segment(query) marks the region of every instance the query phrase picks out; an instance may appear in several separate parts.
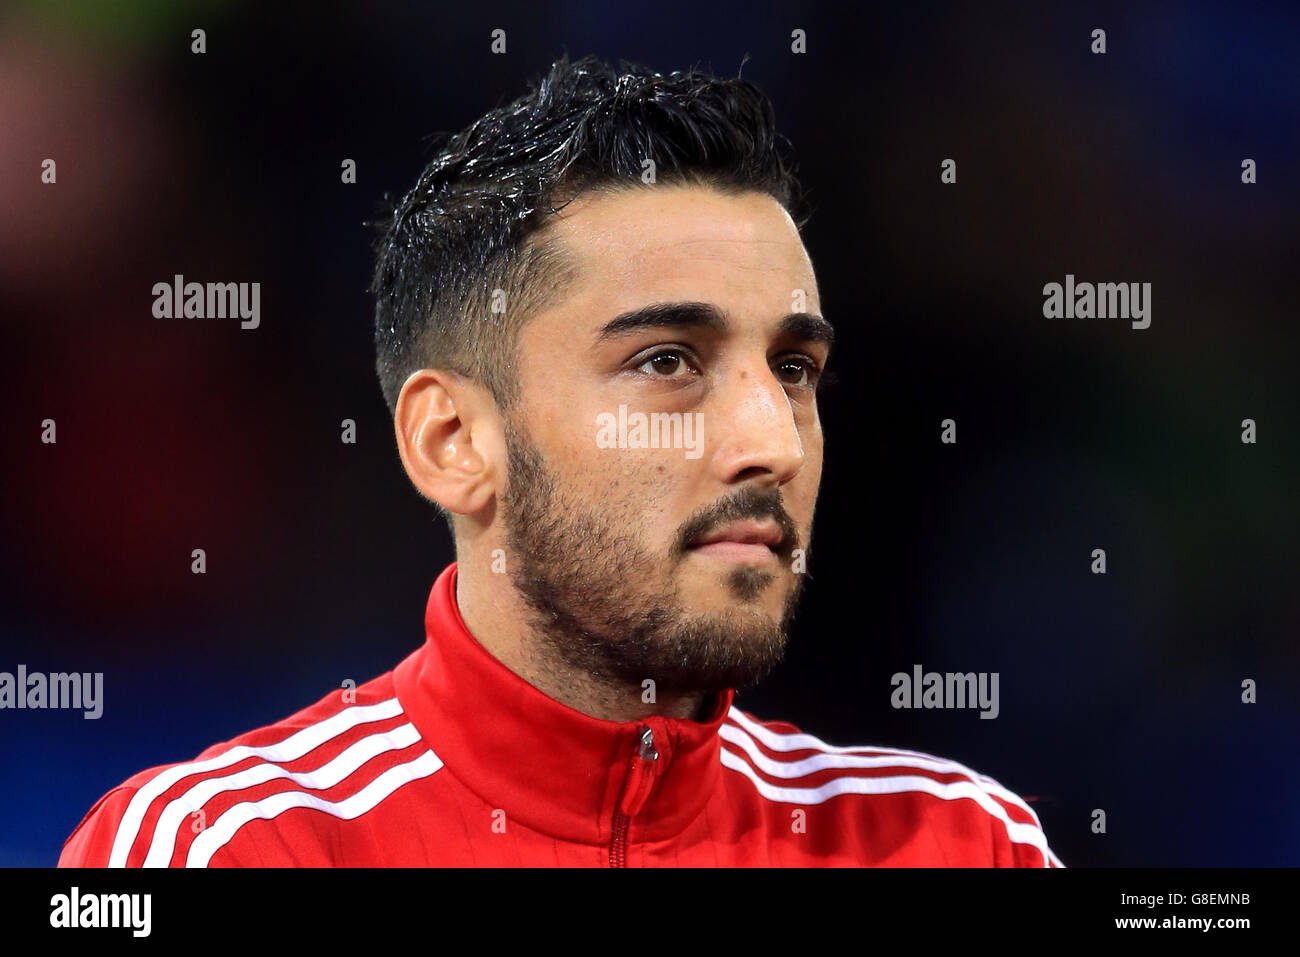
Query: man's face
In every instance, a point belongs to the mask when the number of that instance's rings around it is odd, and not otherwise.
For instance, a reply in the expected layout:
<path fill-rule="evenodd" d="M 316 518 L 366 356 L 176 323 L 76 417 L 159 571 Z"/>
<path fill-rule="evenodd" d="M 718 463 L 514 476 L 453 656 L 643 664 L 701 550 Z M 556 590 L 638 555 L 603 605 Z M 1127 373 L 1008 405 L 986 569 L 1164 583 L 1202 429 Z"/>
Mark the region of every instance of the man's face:
<path fill-rule="evenodd" d="M 507 486 L 502 502 L 510 578 L 535 611 L 538 630 L 565 661 L 588 672 L 636 685 L 650 678 L 666 691 L 712 691 L 755 684 L 779 661 L 802 581 L 822 463 L 822 436 L 814 389 L 830 348 L 812 267 L 793 223 L 774 198 L 756 192 L 732 197 L 703 188 L 659 187 L 608 194 L 585 194 L 564 209 L 551 226 L 577 270 L 563 301 L 526 323 L 518 345 L 519 399 L 506 416 Z M 661 307 L 654 315 L 631 315 L 650 306 Z"/>

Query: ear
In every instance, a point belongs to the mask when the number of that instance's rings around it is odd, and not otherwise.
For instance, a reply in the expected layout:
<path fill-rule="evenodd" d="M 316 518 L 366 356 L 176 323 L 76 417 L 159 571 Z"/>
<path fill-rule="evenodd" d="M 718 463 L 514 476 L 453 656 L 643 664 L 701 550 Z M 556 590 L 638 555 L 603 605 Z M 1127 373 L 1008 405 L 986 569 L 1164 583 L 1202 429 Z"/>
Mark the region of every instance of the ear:
<path fill-rule="evenodd" d="M 498 482 L 504 473 L 504 439 L 495 403 L 486 389 L 454 373 L 424 368 L 412 374 L 404 383 L 396 405 L 394 424 L 399 454 L 407 474 L 420 493 L 454 513 L 473 514 L 490 504 L 499 492 Z"/>

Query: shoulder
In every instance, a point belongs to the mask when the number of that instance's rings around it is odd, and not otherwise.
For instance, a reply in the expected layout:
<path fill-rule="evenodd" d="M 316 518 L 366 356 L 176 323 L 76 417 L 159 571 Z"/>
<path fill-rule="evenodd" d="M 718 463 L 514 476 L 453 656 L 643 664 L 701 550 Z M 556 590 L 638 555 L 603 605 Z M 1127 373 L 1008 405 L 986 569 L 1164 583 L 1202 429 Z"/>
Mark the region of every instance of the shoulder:
<path fill-rule="evenodd" d="M 997 780 L 950 759 L 919 751 L 872 745 L 834 746 L 788 722 L 761 719 L 732 706 L 721 729 L 723 765 L 746 778 L 760 797 L 769 802 L 809 806 L 836 803 L 842 814 L 870 821 L 873 844 L 887 838 L 914 849 L 929 847 L 925 854 L 938 863 L 962 859 L 946 852 L 943 842 L 979 842 L 987 862 L 1014 866 L 1063 867 L 1050 848 L 1037 815 L 1024 798 L 1001 785 Z"/>
<path fill-rule="evenodd" d="M 189 761 L 160 765 L 140 772 L 102 796 L 65 842 L 59 862 L 60 867 L 201 866 L 241 824 L 264 815 L 258 798 L 274 796 L 278 805 L 293 800 L 293 786 L 321 789 L 339 784 L 371 758 L 388 753 L 407 755 L 405 749 L 419 741 L 419 735 L 405 717 L 394 691 L 391 671 L 355 688 L 339 688 L 286 718 L 209 747 Z"/>

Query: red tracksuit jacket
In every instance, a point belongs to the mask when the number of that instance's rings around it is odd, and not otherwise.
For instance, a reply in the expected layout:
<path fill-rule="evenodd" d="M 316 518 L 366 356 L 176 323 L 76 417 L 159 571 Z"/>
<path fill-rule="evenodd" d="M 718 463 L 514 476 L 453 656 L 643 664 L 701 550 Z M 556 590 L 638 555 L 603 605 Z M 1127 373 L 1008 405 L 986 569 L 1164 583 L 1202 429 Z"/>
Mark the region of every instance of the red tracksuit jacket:
<path fill-rule="evenodd" d="M 619 724 L 589 717 L 546 696 L 498 662 L 466 629 L 455 603 L 455 562 L 436 579 L 426 609 L 426 642 L 393 670 L 358 687 L 336 691 L 289 718 L 206 749 L 195 760 L 144 770 L 101 798 L 65 843 L 59 866 L 1003 866 L 1060 867 L 1033 812 L 1018 796 L 962 765 L 923 753 L 879 747 L 833 747 L 787 723 L 760 720 L 734 707 L 732 690 L 720 696 L 707 722 L 657 717 Z"/>

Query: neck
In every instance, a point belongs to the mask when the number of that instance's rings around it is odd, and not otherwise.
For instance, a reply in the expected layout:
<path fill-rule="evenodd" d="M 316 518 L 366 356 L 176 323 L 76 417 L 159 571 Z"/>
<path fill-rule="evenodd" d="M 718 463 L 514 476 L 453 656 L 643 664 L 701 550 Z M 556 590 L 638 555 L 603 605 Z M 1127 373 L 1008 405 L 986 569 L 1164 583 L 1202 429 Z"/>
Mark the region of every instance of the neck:
<path fill-rule="evenodd" d="M 457 564 L 456 600 L 460 613 L 471 634 L 502 664 L 548 696 L 590 717 L 616 722 L 630 722 L 652 715 L 701 721 L 709 697 L 702 692 L 657 693 L 650 702 L 644 701 L 645 688 L 608 679 L 573 667 L 549 653 L 547 643 L 532 623 L 532 612 L 505 575 L 492 573 L 490 559 L 481 562 L 466 554 L 466 560 Z"/>

